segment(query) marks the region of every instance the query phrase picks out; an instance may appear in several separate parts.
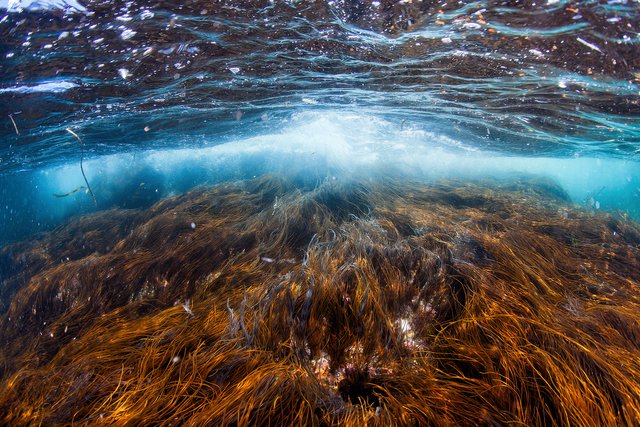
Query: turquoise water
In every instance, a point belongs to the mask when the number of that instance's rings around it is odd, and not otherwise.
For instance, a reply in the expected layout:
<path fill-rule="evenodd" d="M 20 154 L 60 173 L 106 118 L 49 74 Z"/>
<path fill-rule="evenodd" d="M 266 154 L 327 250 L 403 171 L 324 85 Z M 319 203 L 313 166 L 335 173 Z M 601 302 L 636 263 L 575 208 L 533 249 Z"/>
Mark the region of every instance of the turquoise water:
<path fill-rule="evenodd" d="M 0 1 L 0 245 L 54 227 L 71 216 L 114 207 L 141 207 L 197 186 L 268 174 L 290 174 L 310 182 L 380 176 L 433 181 L 441 179 L 513 179 L 525 175 L 554 180 L 566 191 L 574 203 L 590 211 L 623 212 L 640 219 L 640 5 L 637 1 L 581 2 L 553 1 L 540 2 L 298 1 L 147 2 L 59 1 Z M 86 188 L 88 181 L 95 196 L 95 203 Z"/>

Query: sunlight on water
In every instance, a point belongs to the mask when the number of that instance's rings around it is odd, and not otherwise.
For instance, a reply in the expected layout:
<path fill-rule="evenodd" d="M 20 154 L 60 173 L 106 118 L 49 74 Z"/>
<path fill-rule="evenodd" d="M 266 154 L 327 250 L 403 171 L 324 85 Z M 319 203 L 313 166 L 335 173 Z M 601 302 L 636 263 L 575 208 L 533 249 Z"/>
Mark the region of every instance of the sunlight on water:
<path fill-rule="evenodd" d="M 636 217 L 640 214 L 640 164 L 634 161 L 604 157 L 526 157 L 488 152 L 441 135 L 372 116 L 325 111 L 296 114 L 281 131 L 205 147 L 157 150 L 145 150 L 88 158 L 83 162 L 87 177 L 96 195 L 100 209 L 119 206 L 144 206 L 161 198 L 183 192 L 197 186 L 250 178 L 267 174 L 280 174 L 311 183 L 320 183 L 326 180 L 352 181 L 357 179 L 386 177 L 432 182 L 447 179 L 470 180 L 496 179 L 507 180 L 527 175 L 554 180 L 565 190 L 574 203 L 594 210 L 625 211 Z M 28 173 L 31 190 L 23 195 L 23 202 L 31 207 L 28 216 L 17 206 L 5 205 L 4 220 L 8 227 L 21 221 L 32 227 L 39 223 L 48 223 L 55 218 L 57 222 L 81 210 L 85 212 L 92 210 L 90 197 L 84 190 L 65 198 L 54 198 L 85 185 L 78 162 L 67 163 Z"/>

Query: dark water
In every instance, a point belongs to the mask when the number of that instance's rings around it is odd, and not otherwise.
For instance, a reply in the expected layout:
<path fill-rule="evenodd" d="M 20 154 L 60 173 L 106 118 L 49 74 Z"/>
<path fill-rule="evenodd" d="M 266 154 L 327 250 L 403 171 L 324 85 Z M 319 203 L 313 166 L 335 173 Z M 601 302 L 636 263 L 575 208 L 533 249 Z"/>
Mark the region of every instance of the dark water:
<path fill-rule="evenodd" d="M 563 1 L 472 2 L 434 1 L 301 1 L 75 2 L 53 1 L 4 1 L 0 29 L 0 205 L 4 242 L 57 223 L 70 214 L 93 210 L 91 199 L 81 191 L 66 198 L 53 198 L 85 185 L 79 170 L 80 143 L 64 129 L 71 128 L 83 139 L 86 174 L 94 184 L 98 207 L 142 205 L 198 184 L 254 175 L 251 171 L 308 170 L 321 177 L 353 169 L 353 162 L 370 171 L 391 164 L 396 171 L 450 177 L 461 172 L 482 175 L 492 171 L 542 173 L 562 183 L 577 204 L 639 215 L 640 93 L 640 4 L 631 0 L 569 2 Z M 231 144 L 205 153 L 190 150 Z"/>
<path fill-rule="evenodd" d="M 585 2 L 500 2 L 360 1 L 297 1 L 183 2 L 90 2 L 75 9 L 53 0 L 49 10 L 5 14 L 0 29 L 2 36 L 2 116 L 13 115 L 21 128 L 21 138 L 16 140 L 12 124 L 4 119 L 2 128 L 3 148 L 3 168 L 36 164 L 58 158 L 70 142 L 62 130 L 72 125 L 82 129 L 97 154 L 139 148 L 142 143 L 164 148 L 196 137 L 211 138 L 257 132 L 266 113 L 271 130 L 296 110 L 348 109 L 408 121 L 457 137 L 465 144 L 513 154 L 585 155 L 601 153 L 634 159 L 638 155 L 639 36 L 640 8 L 635 1 Z"/>

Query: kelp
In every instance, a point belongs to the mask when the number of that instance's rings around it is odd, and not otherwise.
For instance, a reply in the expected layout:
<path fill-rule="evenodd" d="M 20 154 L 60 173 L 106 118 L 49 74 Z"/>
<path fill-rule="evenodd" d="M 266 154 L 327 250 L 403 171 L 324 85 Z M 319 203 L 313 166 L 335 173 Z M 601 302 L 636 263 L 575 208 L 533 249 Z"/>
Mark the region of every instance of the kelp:
<path fill-rule="evenodd" d="M 0 311 L 0 423 L 10 425 L 124 424 L 143 425 L 638 425 L 640 416 L 640 227 L 622 215 L 607 215 L 572 207 L 563 191 L 549 182 L 513 179 L 508 183 L 469 183 L 451 181 L 429 184 L 390 180 L 347 182 L 332 179 L 313 187 L 271 176 L 204 188 L 162 201 L 147 210 L 115 210 L 80 218 L 48 234 L 0 249 L 3 278 Z"/>
<path fill-rule="evenodd" d="M 77 133 L 70 129 L 71 128 L 66 128 L 66 131 L 76 138 L 79 143 L 81 148 L 80 165 L 80 169 L 84 180 L 86 184 L 86 188 L 88 192 L 91 196 L 95 206 L 97 207 L 97 201 L 93 192 L 90 186 L 85 173 L 83 165 L 84 155 L 84 143 Z M 65 197 L 78 191 L 82 187 L 79 187 L 74 190 L 65 194 L 61 195 L 53 195 L 58 198 Z"/>

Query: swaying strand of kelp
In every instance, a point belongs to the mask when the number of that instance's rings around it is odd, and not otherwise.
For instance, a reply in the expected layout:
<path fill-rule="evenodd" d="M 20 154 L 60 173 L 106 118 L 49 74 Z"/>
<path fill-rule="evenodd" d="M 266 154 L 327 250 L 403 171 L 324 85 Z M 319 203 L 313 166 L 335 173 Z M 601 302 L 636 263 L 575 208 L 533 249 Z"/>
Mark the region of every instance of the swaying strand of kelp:
<path fill-rule="evenodd" d="M 203 189 L 162 201 L 146 211 L 116 210 L 78 219 L 36 239 L 2 248 L 0 257 L 3 274 L 0 295 L 0 423 L 7 425 L 93 425 L 99 421 L 114 425 L 503 425 L 637 425 L 640 421 L 640 227 L 622 216 L 599 215 L 572 207 L 553 185 L 528 181 L 509 185 L 448 182 L 430 185 L 390 181 L 338 183 L 331 180 L 313 188 L 273 176 Z"/>

